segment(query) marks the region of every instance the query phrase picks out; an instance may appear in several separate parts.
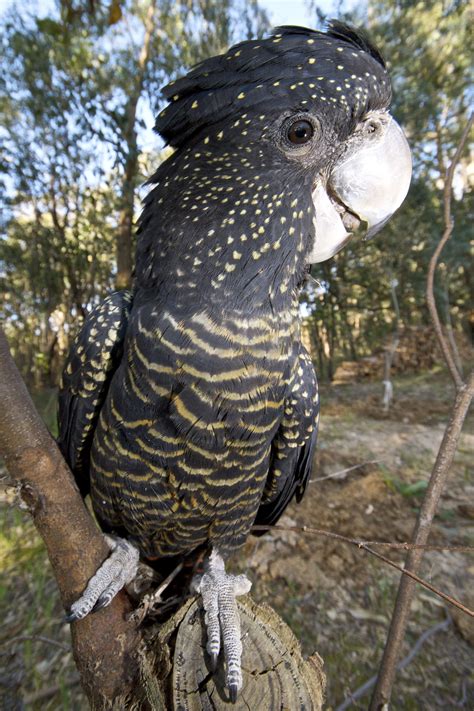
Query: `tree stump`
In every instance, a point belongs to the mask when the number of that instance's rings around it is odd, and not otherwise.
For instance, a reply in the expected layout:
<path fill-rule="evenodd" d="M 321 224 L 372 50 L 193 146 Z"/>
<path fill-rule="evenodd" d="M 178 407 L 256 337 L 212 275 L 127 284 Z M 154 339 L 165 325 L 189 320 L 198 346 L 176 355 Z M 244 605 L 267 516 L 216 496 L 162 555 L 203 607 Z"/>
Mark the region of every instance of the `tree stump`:
<path fill-rule="evenodd" d="M 255 709 L 259 711 L 320 711 L 322 707 L 325 682 L 322 659 L 316 654 L 304 661 L 299 643 L 289 628 L 267 604 L 257 605 L 247 596 L 239 599 L 238 606 L 240 611 L 243 646 L 243 687 L 235 704 L 230 702 L 225 683 L 222 656 L 215 674 L 211 673 L 205 647 L 204 613 L 200 602 L 195 598 L 185 603 L 181 608 L 160 630 L 151 644 L 157 659 L 153 670 L 146 663 L 146 669 L 142 668 L 144 685 L 147 690 L 148 700 L 154 711 L 247 711 Z"/>

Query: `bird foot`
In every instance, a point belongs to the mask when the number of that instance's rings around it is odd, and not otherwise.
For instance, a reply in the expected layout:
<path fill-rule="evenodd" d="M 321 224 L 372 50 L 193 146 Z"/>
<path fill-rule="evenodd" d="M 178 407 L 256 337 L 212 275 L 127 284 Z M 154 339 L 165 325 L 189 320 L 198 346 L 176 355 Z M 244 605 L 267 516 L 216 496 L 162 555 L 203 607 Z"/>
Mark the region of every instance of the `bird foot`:
<path fill-rule="evenodd" d="M 80 598 L 73 603 L 65 619 L 66 622 L 72 622 L 84 618 L 91 612 L 95 612 L 108 605 L 119 591 L 126 585 L 132 581 L 137 573 L 139 558 L 139 552 L 129 541 L 118 537 L 105 536 L 107 542 L 111 549 L 111 553 L 88 583 L 86 588 Z"/>
<path fill-rule="evenodd" d="M 201 594 L 205 615 L 205 622 L 207 630 L 207 651 L 210 656 L 212 672 L 216 670 L 222 640 L 226 670 L 226 681 L 231 701 L 235 702 L 239 691 L 242 686 L 242 676 L 241 661 L 242 649 L 240 619 L 236 601 L 237 596 L 248 593 L 251 587 L 251 581 L 244 575 L 230 575 L 226 573 L 224 560 L 217 551 L 213 550 L 205 565 L 205 571 L 203 575 L 195 576 L 192 582 L 192 589 Z"/>

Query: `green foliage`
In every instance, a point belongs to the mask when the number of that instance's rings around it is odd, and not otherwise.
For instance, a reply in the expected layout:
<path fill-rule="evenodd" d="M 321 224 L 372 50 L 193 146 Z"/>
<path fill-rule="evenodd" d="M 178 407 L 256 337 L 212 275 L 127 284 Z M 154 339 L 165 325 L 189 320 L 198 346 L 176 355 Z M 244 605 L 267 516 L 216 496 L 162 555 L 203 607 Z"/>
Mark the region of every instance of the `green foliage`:
<path fill-rule="evenodd" d="M 425 297 L 428 263 L 443 231 L 443 178 L 468 117 L 469 95 L 470 40 L 468 28 L 469 10 L 467 2 L 418 1 L 407 3 L 394 0 L 369 0 L 366 18 L 339 10 L 343 19 L 368 26 L 370 36 L 376 41 L 388 63 L 394 89 L 393 113 L 406 132 L 413 153 L 414 173 L 411 189 L 405 203 L 380 234 L 370 242 L 353 242 L 330 262 L 313 267 L 312 274 L 322 287 L 309 291 L 310 327 L 313 332 L 321 374 L 331 378 L 339 360 L 365 355 L 386 344 L 395 327 L 396 317 L 391 297 L 391 283 L 395 280 L 400 313 L 399 327 L 407 326 L 418 327 L 429 323 Z M 455 330 L 469 332 L 469 305 L 470 301 L 469 258 L 470 223 L 467 194 L 473 188 L 466 158 L 456 173 L 453 206 L 455 231 L 442 256 L 436 282 L 436 295 L 442 320 L 452 322 Z M 326 19 L 319 13 L 319 21 Z"/>
<path fill-rule="evenodd" d="M 190 65 L 234 42 L 261 33 L 266 26 L 266 17 L 255 1 L 227 0 L 172 3 L 165 0 L 119 0 L 103 4 L 69 0 L 36 13 L 25 6 L 12 6 L 2 18 L 0 91 L 2 120 L 2 169 L 7 208 L 3 215 L 2 268 L 1 273 L 6 330 L 16 359 L 31 386 L 54 385 L 65 351 L 84 314 L 106 293 L 113 289 L 120 227 L 127 243 L 133 240 L 131 224 L 140 209 L 137 189 L 159 161 L 159 153 L 147 151 L 150 127 L 161 103 L 160 88 Z"/>
<path fill-rule="evenodd" d="M 149 130 L 161 103 L 159 88 L 204 57 L 226 49 L 229 44 L 269 29 L 266 17 L 254 0 L 188 0 L 182 3 L 157 0 L 146 60 L 142 56 L 152 0 L 114 0 L 108 3 L 62 0 L 57 7 L 39 12 L 13 6 L 2 17 L 0 104 L 2 119 L 0 166 L 7 207 L 1 218 L 4 229 L 1 275 L 6 329 L 19 365 L 31 385 L 54 385 L 66 349 L 85 312 L 113 287 L 117 269 L 117 243 L 126 210 L 139 211 L 138 188 L 159 162 L 161 145 Z M 336 15 L 367 25 L 388 61 L 394 84 L 394 113 L 407 133 L 414 155 L 414 180 L 407 200 L 382 233 L 370 242 L 353 242 L 331 261 L 312 268 L 319 286 L 309 285 L 306 295 L 308 322 L 320 377 L 330 379 L 340 359 L 355 359 L 387 344 L 396 322 L 391 292 L 394 279 L 400 310 L 399 326 L 419 327 L 429 323 L 424 297 L 428 262 L 443 229 L 442 202 L 443 176 L 466 120 L 469 101 L 469 8 L 467 2 L 371 0 L 364 16 L 348 17 L 339 1 Z M 469 202 L 465 199 L 453 201 L 455 231 L 442 257 L 435 288 L 441 315 L 458 332 L 469 329 Z M 469 166 L 464 158 L 455 179 L 456 198 L 469 191 Z"/>

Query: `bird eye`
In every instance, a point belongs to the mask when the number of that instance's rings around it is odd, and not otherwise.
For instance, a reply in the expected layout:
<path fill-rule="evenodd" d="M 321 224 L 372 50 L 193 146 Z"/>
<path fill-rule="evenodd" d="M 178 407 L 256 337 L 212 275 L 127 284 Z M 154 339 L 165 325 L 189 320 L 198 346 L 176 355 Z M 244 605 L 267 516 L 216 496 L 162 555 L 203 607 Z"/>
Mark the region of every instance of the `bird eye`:
<path fill-rule="evenodd" d="M 287 135 L 290 142 L 297 145 L 301 145 L 307 143 L 314 136 L 314 129 L 312 123 L 304 119 L 300 119 L 291 124 L 288 129 Z"/>

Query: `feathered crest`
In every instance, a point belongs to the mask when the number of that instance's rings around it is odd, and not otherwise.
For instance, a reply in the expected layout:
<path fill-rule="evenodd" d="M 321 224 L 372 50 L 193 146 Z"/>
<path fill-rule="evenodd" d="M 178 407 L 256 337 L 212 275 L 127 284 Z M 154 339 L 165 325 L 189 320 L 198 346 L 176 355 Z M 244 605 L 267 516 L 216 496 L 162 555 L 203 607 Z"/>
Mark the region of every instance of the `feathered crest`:
<path fill-rule="evenodd" d="M 277 110 L 284 100 L 288 100 L 288 87 L 299 81 L 298 90 L 293 92 L 293 99 L 309 97 L 298 96 L 305 92 L 309 83 L 317 76 L 328 81 L 325 90 L 330 97 L 331 83 L 345 81 L 356 75 L 368 93 L 368 109 L 383 108 L 390 102 L 390 83 L 381 54 L 362 31 L 334 20 L 329 23 L 327 32 L 292 26 L 277 27 L 267 39 L 245 41 L 230 48 L 226 53 L 205 60 L 195 67 L 185 76 L 166 86 L 161 93 L 171 102 L 158 116 L 155 128 L 170 145 L 178 147 L 188 141 L 191 135 L 201 128 L 224 121 L 247 110 L 269 113 Z M 351 91 L 345 91 L 347 98 L 351 101 Z"/>

